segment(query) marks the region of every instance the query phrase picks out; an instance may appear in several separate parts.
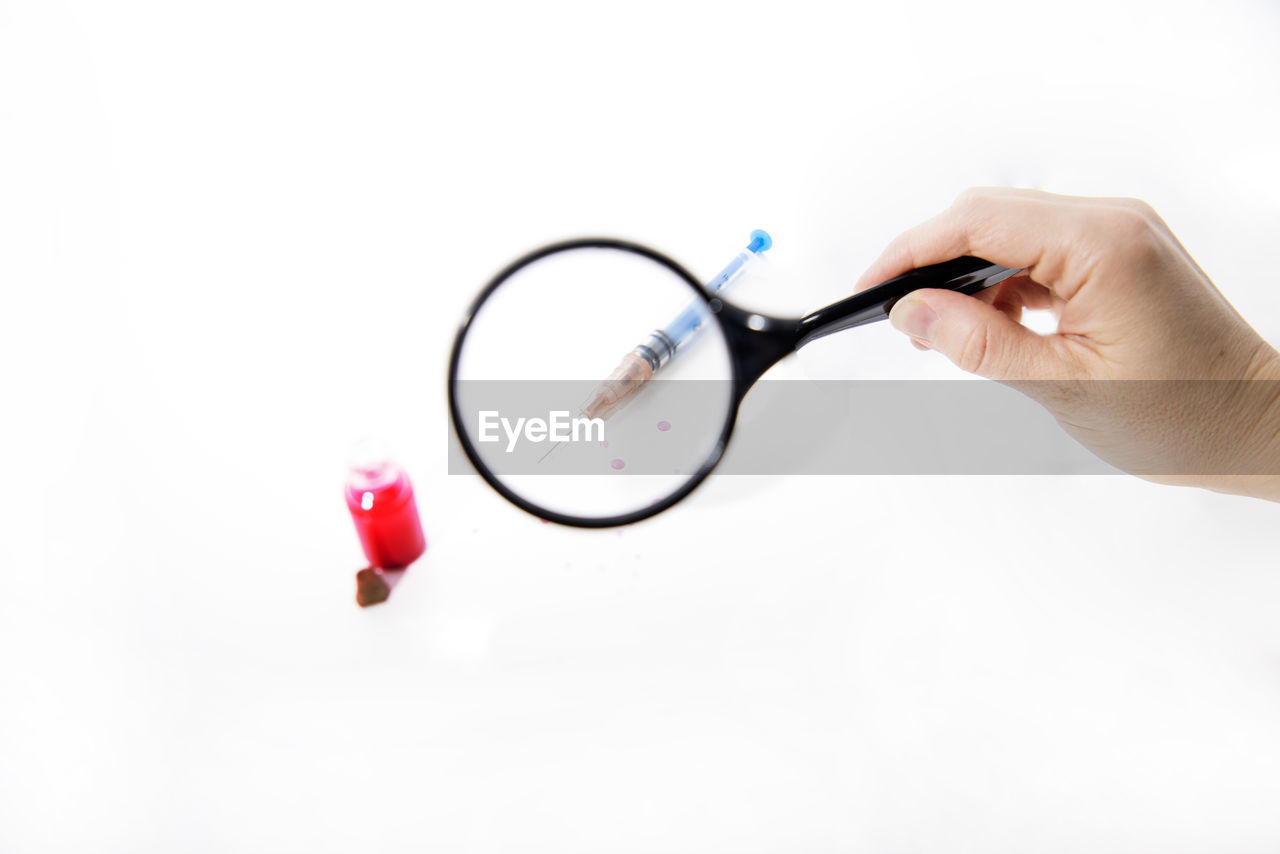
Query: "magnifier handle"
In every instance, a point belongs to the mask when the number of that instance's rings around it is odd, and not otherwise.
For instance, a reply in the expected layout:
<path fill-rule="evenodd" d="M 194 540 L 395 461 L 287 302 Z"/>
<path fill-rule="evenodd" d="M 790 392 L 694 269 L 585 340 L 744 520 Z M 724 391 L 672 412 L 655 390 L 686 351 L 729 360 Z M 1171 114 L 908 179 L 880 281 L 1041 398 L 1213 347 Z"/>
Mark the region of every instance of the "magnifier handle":
<path fill-rule="evenodd" d="M 974 256 L 963 256 L 947 261 L 915 269 L 810 314 L 800 321 L 797 348 L 815 339 L 846 329 L 886 319 L 896 302 L 913 291 L 925 288 L 948 289 L 967 294 L 973 294 L 1006 279 L 1021 271 L 995 264 Z"/>

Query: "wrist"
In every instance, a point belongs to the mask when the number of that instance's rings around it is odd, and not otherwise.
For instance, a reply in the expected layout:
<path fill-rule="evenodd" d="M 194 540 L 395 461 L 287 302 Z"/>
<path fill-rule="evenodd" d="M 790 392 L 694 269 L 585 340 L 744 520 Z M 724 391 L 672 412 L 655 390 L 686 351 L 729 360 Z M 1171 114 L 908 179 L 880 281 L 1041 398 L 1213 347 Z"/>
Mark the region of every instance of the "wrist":
<path fill-rule="evenodd" d="M 1262 341 L 1248 364 L 1241 390 L 1242 404 L 1236 430 L 1238 438 L 1236 459 L 1227 467 L 1230 473 L 1219 476 L 1209 487 L 1215 490 L 1280 502 L 1280 354 Z"/>

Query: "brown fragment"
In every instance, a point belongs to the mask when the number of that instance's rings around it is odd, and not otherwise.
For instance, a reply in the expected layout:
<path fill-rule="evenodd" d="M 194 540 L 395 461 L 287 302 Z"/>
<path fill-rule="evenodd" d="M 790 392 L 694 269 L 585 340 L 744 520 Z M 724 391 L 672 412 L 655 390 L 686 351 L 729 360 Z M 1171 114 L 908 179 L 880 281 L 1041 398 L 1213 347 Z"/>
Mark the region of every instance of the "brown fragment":
<path fill-rule="evenodd" d="M 357 589 L 356 598 L 357 604 L 361 607 L 366 607 L 384 602 L 390 595 L 391 587 L 381 571 L 373 567 L 368 567 L 358 571 L 356 575 Z"/>

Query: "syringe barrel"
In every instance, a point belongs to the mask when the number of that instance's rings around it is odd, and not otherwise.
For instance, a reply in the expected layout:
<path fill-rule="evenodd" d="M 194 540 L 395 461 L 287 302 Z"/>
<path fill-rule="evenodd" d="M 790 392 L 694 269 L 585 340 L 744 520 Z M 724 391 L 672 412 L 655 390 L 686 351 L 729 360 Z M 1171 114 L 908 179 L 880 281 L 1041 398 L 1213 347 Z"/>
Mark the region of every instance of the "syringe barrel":
<path fill-rule="evenodd" d="M 659 332 L 672 342 L 671 352 L 676 351 L 693 336 L 710 317 L 706 304 L 700 300 L 694 300 L 669 325 Z M 718 292 L 743 274 L 752 260 L 759 257 L 759 253 L 746 248 L 732 259 L 721 272 L 708 283 L 707 288 L 713 293 Z M 666 364 L 664 359 L 660 364 Z"/>
<path fill-rule="evenodd" d="M 674 355 L 679 343 L 672 339 L 666 330 L 655 330 L 648 335 L 644 341 L 633 349 L 632 353 L 642 358 L 648 364 L 652 371 L 656 371 L 668 362 Z M 678 323 L 685 314 L 682 313 L 681 317 L 676 319 Z"/>
<path fill-rule="evenodd" d="M 718 291 L 737 277 L 744 269 L 747 263 L 758 255 L 754 252 L 743 250 L 713 279 L 707 285 L 708 289 L 713 293 Z"/>

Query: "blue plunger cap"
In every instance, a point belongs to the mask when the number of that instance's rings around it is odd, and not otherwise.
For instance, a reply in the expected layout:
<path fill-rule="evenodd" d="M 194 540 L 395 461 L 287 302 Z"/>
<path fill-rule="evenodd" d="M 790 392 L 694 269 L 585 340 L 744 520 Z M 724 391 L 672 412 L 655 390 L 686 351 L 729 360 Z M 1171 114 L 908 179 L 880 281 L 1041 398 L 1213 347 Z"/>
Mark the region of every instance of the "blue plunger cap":
<path fill-rule="evenodd" d="M 773 244 L 772 239 L 768 233 L 758 229 L 751 232 L 750 239 L 747 249 L 753 253 L 757 253 L 769 250 Z"/>

